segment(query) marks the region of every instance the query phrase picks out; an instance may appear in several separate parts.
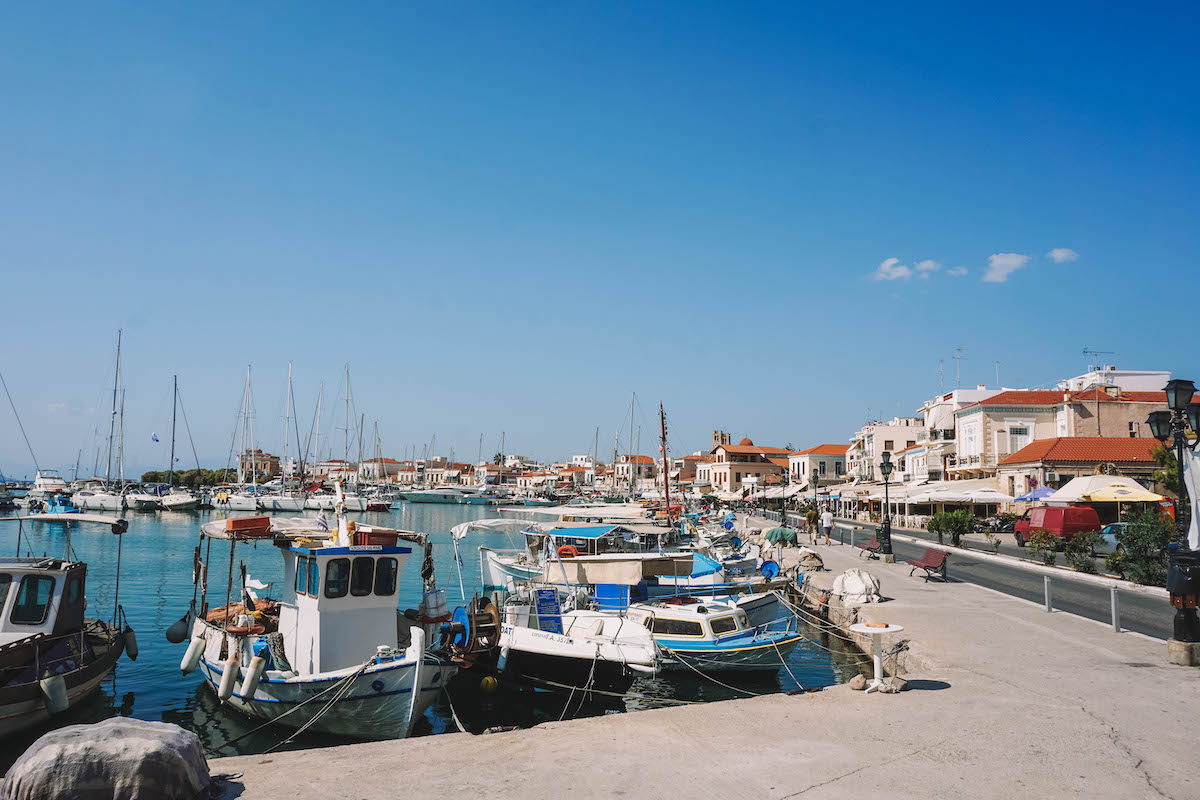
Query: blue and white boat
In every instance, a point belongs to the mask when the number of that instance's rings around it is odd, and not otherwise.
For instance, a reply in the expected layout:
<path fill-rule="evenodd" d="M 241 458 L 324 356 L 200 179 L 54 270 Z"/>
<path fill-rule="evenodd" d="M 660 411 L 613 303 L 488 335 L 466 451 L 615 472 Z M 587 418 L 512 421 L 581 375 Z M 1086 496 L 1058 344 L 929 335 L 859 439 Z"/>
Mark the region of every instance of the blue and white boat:
<path fill-rule="evenodd" d="M 200 526 L 204 537 L 229 541 L 231 571 L 237 542 L 268 541 L 278 547 L 284 562 L 282 597 L 277 603 L 255 598 L 252 587 L 262 586 L 242 575 L 241 587 L 226 597 L 243 601 L 210 610 L 206 602 L 207 563 L 194 569 L 200 606 L 189 611 L 172 641 L 181 641 L 188 627 L 192 636 L 180 667 L 185 674 L 197 668 L 222 702 L 252 717 L 349 737 L 378 739 L 407 737 L 456 668 L 425 648 L 434 631 L 446 619 L 444 594 L 427 577 L 419 621 L 411 621 L 397 610 L 399 576 L 415 542 L 428 560 L 430 544 L 425 536 L 350 524 L 340 512 L 337 530 L 331 531 L 316 519 L 257 518 L 217 520 Z"/>
<path fill-rule="evenodd" d="M 804 637 L 790 628 L 778 630 L 772 625 L 751 626 L 746 612 L 734 604 L 708 598 L 676 597 L 630 604 L 627 611 L 627 618 L 649 629 L 661 651 L 664 669 L 709 671 L 720 670 L 735 670 L 746 671 L 779 669 Z"/>

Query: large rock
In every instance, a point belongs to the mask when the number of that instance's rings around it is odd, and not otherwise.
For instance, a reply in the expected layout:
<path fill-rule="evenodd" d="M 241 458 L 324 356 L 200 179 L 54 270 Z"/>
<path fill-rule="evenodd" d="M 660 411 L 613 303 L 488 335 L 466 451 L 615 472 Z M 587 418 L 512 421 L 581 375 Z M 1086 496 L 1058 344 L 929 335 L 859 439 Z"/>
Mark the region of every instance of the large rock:
<path fill-rule="evenodd" d="M 124 718 L 113 718 L 97 724 L 68 726 L 45 734 L 30 746 L 10 768 L 0 789 L 0 800 L 192 800 L 206 796 L 211 782 L 202 745 L 197 735 L 172 724 Z"/>

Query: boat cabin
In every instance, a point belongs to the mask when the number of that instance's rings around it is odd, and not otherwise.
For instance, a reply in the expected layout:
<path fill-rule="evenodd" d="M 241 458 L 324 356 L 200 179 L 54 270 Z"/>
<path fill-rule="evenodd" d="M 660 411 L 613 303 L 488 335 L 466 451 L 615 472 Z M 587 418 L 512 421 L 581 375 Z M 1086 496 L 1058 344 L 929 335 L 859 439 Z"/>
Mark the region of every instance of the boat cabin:
<path fill-rule="evenodd" d="M 68 562 L 54 558 L 0 558 L 0 647 L 39 634 L 53 636 L 81 631 L 84 626 L 86 564 L 81 562 Z"/>
<path fill-rule="evenodd" d="M 292 666 L 302 674 L 322 673 L 360 664 L 374 653 L 378 646 L 398 647 L 397 613 L 399 576 L 413 548 L 401 545 L 315 546 L 289 543 L 282 547 L 284 566 L 283 588 L 279 614 L 279 628 L 288 638 L 288 656 Z"/>
<path fill-rule="evenodd" d="M 677 597 L 649 603 L 640 603 L 629 607 L 627 614 L 629 619 L 647 628 L 658 639 L 701 639 L 717 641 L 726 636 L 734 636 L 752 630 L 745 612 L 730 604 L 692 597 Z"/>

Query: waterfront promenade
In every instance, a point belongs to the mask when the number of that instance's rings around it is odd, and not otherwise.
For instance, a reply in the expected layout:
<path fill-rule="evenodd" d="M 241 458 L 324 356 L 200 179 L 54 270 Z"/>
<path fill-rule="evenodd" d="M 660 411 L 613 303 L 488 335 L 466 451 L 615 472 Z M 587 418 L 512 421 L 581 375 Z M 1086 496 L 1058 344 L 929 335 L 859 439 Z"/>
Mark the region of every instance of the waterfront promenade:
<path fill-rule="evenodd" d="M 1200 670 L 1167 665 L 1165 643 L 1134 633 L 1117 634 L 1097 622 L 1065 613 L 1048 614 L 1035 604 L 966 583 L 926 583 L 901 564 L 865 563 L 847 546 L 817 547 L 831 571 L 817 577 L 824 586 L 847 567 L 861 567 L 879 576 L 886 602 L 862 607 L 861 618 L 904 624 L 912 690 L 895 695 L 866 694 L 841 686 L 805 696 L 778 695 L 548 724 L 529 730 L 475 737 L 463 734 L 212 760 L 211 771 L 245 773 L 224 796 L 248 798 L 308 797 L 341 798 L 430 797 L 453 792 L 517 798 L 682 797 L 792 797 L 1009 798 L 1013 797 L 1192 798 L 1200 796 L 1200 783 L 1194 775 L 1194 742 L 1200 739 Z"/>

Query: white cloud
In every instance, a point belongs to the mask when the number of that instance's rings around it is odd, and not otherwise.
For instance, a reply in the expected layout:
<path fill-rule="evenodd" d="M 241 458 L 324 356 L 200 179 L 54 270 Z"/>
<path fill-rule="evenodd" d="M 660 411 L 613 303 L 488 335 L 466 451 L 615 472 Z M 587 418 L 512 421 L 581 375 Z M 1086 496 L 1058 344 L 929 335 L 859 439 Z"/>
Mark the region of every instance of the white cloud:
<path fill-rule="evenodd" d="M 887 259 L 880 263 L 879 267 L 872 275 L 873 280 L 887 280 L 906 279 L 912 276 L 912 269 L 906 265 L 900 263 L 899 259 L 894 257 Z"/>
<path fill-rule="evenodd" d="M 1079 256 L 1077 252 L 1069 248 L 1055 248 L 1047 253 L 1047 257 L 1056 263 L 1061 263 L 1078 260 Z"/>
<path fill-rule="evenodd" d="M 1029 256 L 1012 253 L 1000 253 L 989 256 L 988 265 L 982 280 L 986 282 L 1001 283 L 1006 282 L 1011 273 L 1025 266 L 1029 260 Z"/>
<path fill-rule="evenodd" d="M 59 402 L 51 403 L 46 406 L 49 411 L 59 411 L 65 409 L 65 403 Z"/>
<path fill-rule="evenodd" d="M 947 270 L 947 275 L 957 277 L 966 275 L 968 272 L 967 268 L 961 266 L 957 266 Z"/>
<path fill-rule="evenodd" d="M 931 259 L 927 259 L 919 262 L 915 265 L 915 269 L 920 273 L 926 273 L 936 271 L 941 268 L 941 264 Z"/>

